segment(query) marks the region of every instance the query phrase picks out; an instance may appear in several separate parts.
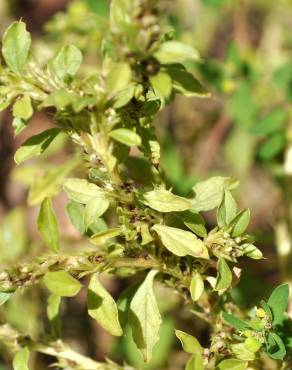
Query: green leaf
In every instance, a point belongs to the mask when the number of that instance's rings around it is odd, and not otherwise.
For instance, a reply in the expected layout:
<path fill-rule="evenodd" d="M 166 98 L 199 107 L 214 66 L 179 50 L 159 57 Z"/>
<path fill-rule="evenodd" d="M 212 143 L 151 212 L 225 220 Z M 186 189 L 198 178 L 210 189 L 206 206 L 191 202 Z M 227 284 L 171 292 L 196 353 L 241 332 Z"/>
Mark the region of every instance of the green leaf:
<path fill-rule="evenodd" d="M 162 321 L 156 300 L 153 290 L 153 280 L 158 271 L 151 270 L 144 281 L 137 290 L 131 302 L 129 317 L 133 335 L 133 338 L 138 348 L 142 354 L 145 362 L 149 362 L 152 357 L 152 352 L 153 348 L 159 339 L 159 329 Z"/>
<path fill-rule="evenodd" d="M 37 135 L 31 137 L 23 143 L 21 147 L 17 150 L 14 156 L 14 161 L 18 164 L 33 157 L 33 156 L 37 156 L 43 153 L 48 147 L 55 138 L 61 131 L 57 128 L 53 128 L 45 131 Z"/>
<path fill-rule="evenodd" d="M 107 91 L 111 94 L 109 95 L 114 95 L 119 92 L 127 88 L 127 87 L 131 81 L 131 73 L 132 75 L 131 69 L 128 63 L 115 63 L 111 68 L 108 74 L 107 79 Z"/>
<path fill-rule="evenodd" d="M 2 292 L 0 292 L 0 306 L 4 304 L 12 295 L 12 293 Z"/>
<path fill-rule="evenodd" d="M 286 141 L 286 138 L 284 132 L 281 132 L 274 134 L 267 139 L 264 143 L 259 149 L 258 153 L 260 158 L 264 160 L 270 160 L 274 158 L 284 149 Z"/>
<path fill-rule="evenodd" d="M 7 29 L 4 34 L 2 44 L 2 54 L 8 67 L 17 74 L 20 74 L 26 63 L 28 59 L 31 42 L 31 37 L 29 32 L 27 32 L 25 23 L 21 21 L 16 21 L 11 24 Z"/>
<path fill-rule="evenodd" d="M 223 195 L 226 190 L 232 190 L 238 186 L 238 182 L 236 179 L 225 177 L 212 177 L 205 181 L 200 182 L 196 183 L 193 188 L 194 194 L 195 192 L 195 197 L 192 201 L 193 205 L 193 210 L 197 212 L 203 211 L 207 211 L 215 208 L 219 206 L 222 200 Z"/>
<path fill-rule="evenodd" d="M 26 127 L 27 121 L 26 123 L 23 119 L 16 117 L 14 117 L 12 123 L 13 129 L 14 127 L 14 132 L 15 136 L 22 132 Z"/>
<path fill-rule="evenodd" d="M 271 321 L 273 320 L 273 315 L 271 310 L 269 306 L 265 300 L 261 300 L 261 305 Z"/>
<path fill-rule="evenodd" d="M 261 347 L 262 347 L 262 343 L 256 338 L 252 336 L 251 336 L 247 338 L 244 343 L 245 343 L 246 348 L 250 351 L 255 353 L 258 352 Z"/>
<path fill-rule="evenodd" d="M 262 253 L 257 247 L 252 244 L 248 243 L 244 243 L 246 244 L 241 245 L 241 247 L 243 250 L 244 255 L 245 255 L 250 258 L 255 259 L 259 259 L 263 258 L 263 254 Z"/>
<path fill-rule="evenodd" d="M 187 212 L 180 213 L 179 216 L 187 227 L 197 235 L 203 238 L 207 236 L 207 231 L 205 225 L 205 221 L 203 217 L 199 214 L 192 211 L 185 211 Z"/>
<path fill-rule="evenodd" d="M 123 107 L 129 103 L 131 101 L 135 94 L 135 90 L 136 86 L 134 83 L 130 83 L 128 87 L 116 94 L 116 95 L 113 100 L 113 107 L 114 109 L 118 109 Z"/>
<path fill-rule="evenodd" d="M 221 361 L 218 365 L 218 370 L 244 370 L 247 368 L 248 364 L 248 362 L 237 359 L 228 359 Z"/>
<path fill-rule="evenodd" d="M 58 252 L 60 248 L 60 239 L 57 220 L 53 210 L 52 203 L 50 198 L 45 198 L 41 205 L 39 214 L 37 219 L 37 223 L 38 229 L 43 241 L 46 245 L 48 247 L 54 252 Z"/>
<path fill-rule="evenodd" d="M 183 350 L 188 353 L 193 354 L 200 354 L 204 351 L 203 350 L 199 342 L 196 338 L 191 335 L 179 330 L 176 330 L 175 333 L 178 339 L 180 340 Z"/>
<path fill-rule="evenodd" d="M 121 230 L 118 226 L 117 228 L 108 229 L 103 231 L 98 232 L 93 235 L 92 235 L 90 239 L 92 243 L 98 246 L 101 245 L 105 244 L 107 241 L 121 234 Z"/>
<path fill-rule="evenodd" d="M 31 100 L 29 96 L 27 94 L 16 101 L 13 106 L 13 116 L 24 120 L 28 120 L 33 114 L 33 109 L 31 104 Z"/>
<path fill-rule="evenodd" d="M 82 54 L 80 50 L 76 46 L 71 45 L 64 46 L 52 61 L 47 64 L 51 72 L 61 80 L 66 80 L 67 78 L 71 78 L 75 75 L 79 68 L 82 62 Z"/>
<path fill-rule="evenodd" d="M 271 332 L 268 336 L 268 353 L 269 357 L 270 357 L 277 360 L 283 360 L 286 355 L 286 349 L 284 344 L 281 338 L 275 333 Z"/>
<path fill-rule="evenodd" d="M 249 224 L 250 220 L 250 211 L 249 209 L 245 209 L 238 213 L 237 215 L 232 221 L 233 229 L 232 227 L 231 235 L 232 237 L 236 237 L 244 233 Z"/>
<path fill-rule="evenodd" d="M 200 273 L 196 272 L 192 274 L 192 276 L 189 290 L 193 301 L 195 302 L 196 301 L 200 298 L 204 291 L 204 282 L 202 277 Z"/>
<path fill-rule="evenodd" d="M 274 110 L 265 117 L 259 121 L 256 125 L 252 126 L 251 131 L 252 132 L 256 134 L 264 135 L 268 135 L 273 133 L 281 129 L 282 128 L 287 117 L 287 116 L 286 112 L 282 109 L 281 108 L 277 108 Z"/>
<path fill-rule="evenodd" d="M 131 19 L 127 11 L 127 7 L 129 3 L 129 0 L 113 0 L 111 1 L 110 12 L 110 23 L 112 28 L 116 31 L 118 30 L 123 31 L 123 29 L 126 25 L 130 23 Z"/>
<path fill-rule="evenodd" d="M 51 325 L 52 331 L 52 335 L 56 338 L 60 336 L 60 326 L 61 326 L 59 313 L 60 309 L 61 301 L 61 297 L 57 295 L 51 294 L 48 299 L 47 310 L 47 315 Z"/>
<path fill-rule="evenodd" d="M 198 51 L 191 46 L 185 44 L 178 41 L 168 41 L 161 44 L 158 49 L 154 54 L 154 56 L 161 64 L 182 63 L 188 60 L 199 60 L 199 55 Z"/>
<path fill-rule="evenodd" d="M 254 352 L 251 351 L 246 348 L 245 343 L 239 343 L 231 345 L 231 349 L 235 356 L 239 359 L 245 361 L 252 361 L 255 359 L 255 355 Z"/>
<path fill-rule="evenodd" d="M 171 95 L 172 89 L 172 81 L 170 77 L 167 73 L 163 72 L 160 72 L 154 76 L 149 77 L 152 86 L 156 95 L 161 98 L 166 99 Z"/>
<path fill-rule="evenodd" d="M 139 286 L 139 282 L 135 282 L 135 283 L 127 287 L 120 295 L 117 301 L 117 305 L 119 314 L 119 323 L 120 321 L 122 327 L 124 328 L 128 323 L 129 315 L 130 304 L 132 299 L 136 292 Z"/>
<path fill-rule="evenodd" d="M 111 137 L 115 140 L 119 142 L 128 146 L 137 146 L 141 145 L 141 138 L 138 134 L 131 130 L 123 128 L 118 128 L 120 129 L 116 129 L 110 132 L 109 135 Z"/>
<path fill-rule="evenodd" d="M 204 363 L 203 356 L 200 354 L 195 354 L 197 355 L 193 355 L 188 361 L 186 365 L 185 370 L 204 370 Z"/>
<path fill-rule="evenodd" d="M 69 178 L 65 180 L 63 184 L 63 188 L 69 198 L 69 199 L 74 200 L 74 201 L 79 203 L 86 204 L 96 197 L 100 197 L 104 196 L 104 192 L 101 188 L 94 184 L 89 182 L 88 181 L 84 179 L 73 178 Z"/>
<path fill-rule="evenodd" d="M 23 347 L 17 352 L 13 359 L 13 369 L 16 370 L 29 370 L 28 365 L 30 353 L 27 347 Z"/>
<path fill-rule="evenodd" d="M 44 282 L 47 288 L 55 295 L 67 297 L 71 297 L 77 295 L 83 285 L 79 281 L 74 278 L 67 272 L 63 270 L 59 271 L 47 272 L 44 277 Z"/>
<path fill-rule="evenodd" d="M 66 206 L 66 210 L 71 222 L 80 232 L 82 235 L 86 231 L 84 223 L 84 214 L 85 208 L 83 204 L 78 203 L 74 201 L 72 201 Z"/>
<path fill-rule="evenodd" d="M 240 331 L 243 331 L 249 328 L 250 327 L 248 323 L 232 315 L 225 312 L 222 312 L 222 317 L 224 320 L 224 321 L 235 328 Z"/>
<path fill-rule="evenodd" d="M 178 256 L 183 256 L 190 255 L 198 258 L 209 259 L 208 251 L 203 241 L 199 239 L 191 232 L 172 227 L 157 224 L 153 226 L 153 230 L 155 230 L 160 237 L 163 244 L 169 251 Z"/>
<path fill-rule="evenodd" d="M 142 202 L 151 208 L 156 210 L 160 212 L 179 212 L 187 210 L 191 208 L 192 204 L 188 199 L 175 195 L 169 191 L 161 189 L 162 190 L 154 190 L 143 194 L 143 198 Z"/>
<path fill-rule="evenodd" d="M 223 258 L 219 258 L 218 260 L 217 267 L 217 278 L 216 285 L 214 289 L 216 291 L 224 290 L 229 288 L 232 282 L 232 273 L 227 263 Z"/>
<path fill-rule="evenodd" d="M 85 207 L 84 214 L 84 224 L 86 229 L 101 216 L 105 213 L 104 212 L 108 209 L 110 203 L 109 202 L 105 197 L 100 196 L 95 198 L 94 198 L 87 203 Z"/>
<path fill-rule="evenodd" d="M 97 273 L 91 277 L 88 289 L 88 296 L 87 300 L 88 308 L 88 314 L 93 318 L 106 330 L 110 333 L 115 336 L 122 336 L 123 332 L 118 319 L 118 311 L 117 306 L 113 298 L 101 284 L 99 280 L 99 274 Z"/>
<path fill-rule="evenodd" d="M 99 1 L 93 0 L 86 0 L 86 3 L 89 9 L 94 13 L 102 17 L 108 18 L 109 8 L 109 4 L 108 0 L 97 0 Z"/>
<path fill-rule="evenodd" d="M 225 190 L 222 201 L 217 211 L 217 217 L 218 225 L 219 227 L 223 227 L 230 224 L 230 223 L 234 218 L 236 215 L 237 209 L 237 205 L 230 191 L 229 190 Z"/>
<path fill-rule="evenodd" d="M 50 169 L 41 176 L 36 178 L 32 185 L 31 185 L 29 193 L 28 200 L 29 205 L 33 205 L 41 203 L 46 197 L 54 197 L 59 192 L 60 186 L 64 179 L 80 162 L 79 160 L 73 159 L 62 165 L 60 165 L 55 169 Z"/>
<path fill-rule="evenodd" d="M 183 69 L 170 68 L 166 72 L 171 76 L 173 88 L 178 92 L 187 97 L 196 97 L 205 98 L 210 97 L 210 94 L 192 74 Z"/>
<path fill-rule="evenodd" d="M 289 285 L 287 284 L 282 284 L 274 289 L 272 293 L 269 298 L 267 303 L 270 308 L 272 312 L 273 318 L 273 325 L 277 325 L 281 323 L 282 322 L 284 318 L 284 314 L 286 310 L 288 305 L 289 295 Z"/>

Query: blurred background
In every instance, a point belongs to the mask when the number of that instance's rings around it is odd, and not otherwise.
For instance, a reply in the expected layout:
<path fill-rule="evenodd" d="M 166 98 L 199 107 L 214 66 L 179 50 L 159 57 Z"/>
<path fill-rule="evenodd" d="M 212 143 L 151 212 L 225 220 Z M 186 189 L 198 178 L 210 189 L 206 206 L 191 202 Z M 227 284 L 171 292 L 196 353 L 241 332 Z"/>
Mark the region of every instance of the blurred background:
<path fill-rule="evenodd" d="M 238 177 L 241 184 L 235 195 L 242 207 L 250 207 L 252 216 L 249 232 L 255 236 L 257 245 L 267 259 L 253 262 L 240 262 L 244 270 L 240 284 L 231 292 L 237 303 L 244 307 L 250 307 L 268 294 L 275 285 L 283 281 L 292 282 L 292 21 L 292 0 L 163 0 L 165 11 L 165 21 L 177 38 L 195 47 L 201 54 L 201 63 L 189 63 L 188 67 L 213 95 L 208 99 L 177 97 L 173 103 L 158 115 L 156 127 L 162 146 L 162 164 L 170 186 L 180 195 L 187 195 L 196 181 L 215 175 Z M 73 149 L 64 136 L 58 139 L 42 158 L 15 168 L 13 157 L 15 151 L 26 138 L 52 125 L 50 116 L 43 113 L 35 114 L 27 129 L 14 139 L 11 111 L 0 112 L 0 266 L 28 259 L 43 253 L 35 225 L 38 209 L 27 205 L 27 188 L 35 178 L 40 178 L 44 171 L 52 171 L 70 159 Z M 161 339 L 156 348 L 152 362 L 144 367 L 129 335 L 117 340 L 109 336 L 86 315 L 86 294 L 62 302 L 62 335 L 75 349 L 98 360 L 108 356 L 118 361 L 124 360 L 140 369 L 182 369 L 186 359 L 173 335 L 174 327 L 193 332 L 204 345 L 208 337 L 208 327 L 189 313 L 177 297 L 157 286 L 161 310 L 165 318 L 162 326 Z M 106 29 L 109 0 L 0 0 L 0 29 L 2 33 L 12 20 L 23 18 L 34 37 L 34 54 L 42 60 L 48 58 L 66 43 L 75 43 L 85 55 L 84 71 L 98 68 L 102 36 Z M 15 295 L 0 311 L 0 322 L 8 321 L 22 332 L 29 332 L 35 339 L 46 330 L 45 311 L 46 293 L 41 289 L 28 289 Z M 61 224 L 62 237 L 69 251 L 86 249 L 86 241 L 81 239 L 78 232 L 71 224 L 65 209 L 67 201 L 64 195 L 59 195 L 53 202 Z M 126 283 L 122 280 L 111 280 L 105 283 L 116 298 Z M 39 355 L 33 359 L 34 369 L 45 370 L 50 363 L 48 359 Z M 10 359 L 4 348 L 0 347 L 1 357 L 0 370 L 8 370 Z M 206 214 L 209 229 L 215 225 L 214 214 Z M 19 315 L 19 304 L 22 310 Z"/>

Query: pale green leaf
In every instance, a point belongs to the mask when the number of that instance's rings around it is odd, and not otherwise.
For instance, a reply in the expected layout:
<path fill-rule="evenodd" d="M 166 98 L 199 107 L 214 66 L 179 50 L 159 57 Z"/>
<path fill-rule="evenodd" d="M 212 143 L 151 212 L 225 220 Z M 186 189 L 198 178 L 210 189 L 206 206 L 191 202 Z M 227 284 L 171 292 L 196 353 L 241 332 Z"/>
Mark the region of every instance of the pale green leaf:
<path fill-rule="evenodd" d="M 138 134 L 131 130 L 123 128 L 119 128 L 110 132 L 109 135 L 111 137 L 115 140 L 119 142 L 128 146 L 138 146 L 142 143 L 141 138 Z"/>
<path fill-rule="evenodd" d="M 219 227 L 223 227 L 230 224 L 230 223 L 234 218 L 236 215 L 237 209 L 237 205 L 230 191 L 229 190 L 225 190 L 222 201 L 217 211 L 217 219 L 218 225 Z"/>
<path fill-rule="evenodd" d="M 216 291 L 224 290 L 229 288 L 232 282 L 232 273 L 227 263 L 223 258 L 219 258 L 218 260 L 217 267 L 217 273 L 218 271 L 216 285 L 214 289 Z"/>
<path fill-rule="evenodd" d="M 156 270 L 151 270 L 144 281 L 137 290 L 130 304 L 130 323 L 132 328 L 133 338 L 138 348 L 142 354 L 145 362 L 149 362 L 151 360 L 153 348 L 159 339 L 159 329 L 162 321 L 153 290 L 153 280 L 157 272 Z"/>
<path fill-rule="evenodd" d="M 21 147 L 17 150 L 14 156 L 14 161 L 18 164 L 33 157 L 33 156 L 37 156 L 43 153 L 48 147 L 55 138 L 61 131 L 57 128 L 53 128 L 45 131 L 37 135 L 31 137 L 23 143 Z"/>
<path fill-rule="evenodd" d="M 47 308 L 47 315 L 51 325 L 52 331 L 53 336 L 58 337 L 60 334 L 60 318 L 59 314 L 61 302 L 61 297 L 57 295 L 51 294 L 48 299 Z"/>
<path fill-rule="evenodd" d="M 186 365 L 185 370 L 204 370 L 204 363 L 203 358 L 201 354 L 195 354 L 189 359 Z"/>
<path fill-rule="evenodd" d="M 37 221 L 38 230 L 40 234 L 45 245 L 55 252 L 58 252 L 60 248 L 60 239 L 58 225 L 56 217 L 53 208 L 52 203 L 50 198 L 45 198 L 41 205 L 40 210 Z"/>
<path fill-rule="evenodd" d="M 192 274 L 192 276 L 189 290 L 193 301 L 197 301 L 200 298 L 204 291 L 204 282 L 202 277 L 200 273 L 196 272 Z"/>
<path fill-rule="evenodd" d="M 71 222 L 80 232 L 82 234 L 86 231 L 84 223 L 84 212 L 85 208 L 83 204 L 78 203 L 74 201 L 70 201 L 66 207 L 66 210 Z"/>
<path fill-rule="evenodd" d="M 123 332 L 118 319 L 118 311 L 117 306 L 113 298 L 101 284 L 99 280 L 99 274 L 95 273 L 91 278 L 88 289 L 88 298 L 87 302 L 88 306 L 88 311 L 89 315 L 97 321 L 104 329 L 110 333 L 115 336 L 122 336 Z"/>
<path fill-rule="evenodd" d="M 177 337 L 180 341 L 184 351 L 191 354 L 201 354 L 203 350 L 199 342 L 196 338 L 191 335 L 179 330 L 176 330 L 175 333 Z"/>
<path fill-rule="evenodd" d="M 63 188 L 69 198 L 69 199 L 74 200 L 74 201 L 79 203 L 86 204 L 93 199 L 100 196 L 102 197 L 104 195 L 104 191 L 99 187 L 95 184 L 91 183 L 84 179 L 73 178 L 69 178 L 65 180 L 63 184 Z"/>
<path fill-rule="evenodd" d="M 13 359 L 13 369 L 16 370 L 29 370 L 28 364 L 29 360 L 30 353 L 27 347 L 23 347 L 16 353 Z"/>
<path fill-rule="evenodd" d="M 209 259 L 208 251 L 203 241 L 199 239 L 191 232 L 176 228 L 158 224 L 153 226 L 153 230 L 155 230 L 160 237 L 163 244 L 169 251 L 178 256 L 183 256 L 190 255 L 194 257 L 200 258 Z"/>
<path fill-rule="evenodd" d="M 193 200 L 193 210 L 197 212 L 203 211 L 207 211 L 218 207 L 221 202 L 223 195 L 225 190 L 232 190 L 238 186 L 238 182 L 236 179 L 225 177 L 213 177 L 208 180 L 196 183 L 193 189 L 195 196 Z"/>
<path fill-rule="evenodd" d="M 61 80 L 66 80 L 66 78 L 74 76 L 78 70 L 82 62 L 82 54 L 80 50 L 76 46 L 72 45 L 68 45 L 63 47 L 53 60 L 48 64 L 49 70 Z"/>
<path fill-rule="evenodd" d="M 255 355 L 254 352 L 251 351 L 246 348 L 245 343 L 236 343 L 238 344 L 233 344 L 231 345 L 231 349 L 235 356 L 239 359 L 245 361 L 252 361 L 255 359 Z"/>
<path fill-rule="evenodd" d="M 162 64 L 182 63 L 188 60 L 199 60 L 199 55 L 198 51 L 191 46 L 178 41 L 168 41 L 161 44 L 158 49 L 154 54 L 155 58 Z"/>
<path fill-rule="evenodd" d="M 184 211 L 191 208 L 192 204 L 188 199 L 175 195 L 169 191 L 161 189 L 162 190 L 154 190 L 143 194 L 143 203 L 151 208 L 156 210 L 160 212 L 177 212 Z"/>
<path fill-rule="evenodd" d="M 165 72 L 159 72 L 159 73 L 155 75 L 150 77 L 150 81 L 156 95 L 165 99 L 167 99 L 170 95 L 172 91 L 172 81 L 169 75 Z"/>
<path fill-rule="evenodd" d="M 262 253 L 257 247 L 252 244 L 248 243 L 244 243 L 246 244 L 241 245 L 241 247 L 243 251 L 244 255 L 245 255 L 250 258 L 255 259 L 259 259 L 263 258 L 263 254 Z"/>
<path fill-rule="evenodd" d="M 102 196 L 98 196 L 98 197 L 92 199 L 86 204 L 84 212 L 84 224 L 86 229 L 101 216 L 102 216 L 109 206 L 109 200 Z"/>
<path fill-rule="evenodd" d="M 44 277 L 44 282 L 47 288 L 55 295 L 69 297 L 75 296 L 81 289 L 82 285 L 79 281 L 74 278 L 67 272 L 63 270 L 58 271 L 47 272 Z"/>
<path fill-rule="evenodd" d="M 29 32 L 27 32 L 25 23 L 21 21 L 15 21 L 8 27 L 3 36 L 2 47 L 2 54 L 8 67 L 15 73 L 20 74 L 28 60 L 29 53 L 31 42 L 31 37 Z"/>
<path fill-rule="evenodd" d="M 24 120 L 28 120 L 33 114 L 33 110 L 30 97 L 27 94 L 16 101 L 13 106 L 13 116 Z"/>
<path fill-rule="evenodd" d="M 237 359 L 228 359 L 221 361 L 218 365 L 218 370 L 244 370 L 247 368 L 248 364 L 248 362 Z"/>
<path fill-rule="evenodd" d="M 121 230 L 118 226 L 117 228 L 108 229 L 103 231 L 98 232 L 93 235 L 92 235 L 90 239 L 93 244 L 98 245 L 96 246 L 102 245 L 108 241 L 109 240 L 121 234 Z"/>
<path fill-rule="evenodd" d="M 0 306 L 4 304 L 12 295 L 12 293 L 2 292 L 0 292 Z"/>
<path fill-rule="evenodd" d="M 117 63 L 110 67 L 111 68 L 108 74 L 107 79 L 107 91 L 108 91 L 110 95 L 114 95 L 122 90 L 126 89 L 129 84 L 131 81 L 131 69 L 128 63 Z"/>
<path fill-rule="evenodd" d="M 236 217 L 232 220 L 233 230 L 232 228 L 231 235 L 232 237 L 236 237 L 244 233 L 249 223 L 250 219 L 250 211 L 249 209 L 245 209 L 238 213 Z"/>
<path fill-rule="evenodd" d="M 35 181 L 31 185 L 29 193 L 28 200 L 29 205 L 33 205 L 41 203 L 46 197 L 54 197 L 59 192 L 61 183 L 62 183 L 64 178 L 69 174 L 76 165 L 80 163 L 80 159 L 75 158 L 64 164 L 59 166 L 55 169 L 51 169 L 47 171 L 40 177 L 36 177 Z"/>

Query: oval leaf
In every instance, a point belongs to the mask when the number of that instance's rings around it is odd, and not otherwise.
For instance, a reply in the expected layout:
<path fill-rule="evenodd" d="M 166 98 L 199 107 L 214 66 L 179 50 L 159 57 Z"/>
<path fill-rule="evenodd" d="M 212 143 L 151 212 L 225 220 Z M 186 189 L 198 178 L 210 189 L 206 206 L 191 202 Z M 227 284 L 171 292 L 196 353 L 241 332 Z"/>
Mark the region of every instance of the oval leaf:
<path fill-rule="evenodd" d="M 128 146 L 138 146 L 142 143 L 141 138 L 138 134 L 131 130 L 123 128 L 119 128 L 110 132 L 109 135 L 111 137 L 115 140 L 119 142 Z"/>
<path fill-rule="evenodd" d="M 25 23 L 21 21 L 16 21 L 9 26 L 5 32 L 3 37 L 2 50 L 2 54 L 8 67 L 15 73 L 20 74 L 28 59 L 31 42 L 31 37 L 29 32 L 27 32 Z"/>
<path fill-rule="evenodd" d="M 53 210 L 52 203 L 50 198 L 45 198 L 41 205 L 39 214 L 37 220 L 37 224 L 39 232 L 45 245 L 55 252 L 58 252 L 60 248 L 60 240 L 58 226 L 56 217 Z"/>
<path fill-rule="evenodd" d="M 63 184 L 63 188 L 69 198 L 69 199 L 74 200 L 74 201 L 79 203 L 86 204 L 93 199 L 97 197 L 102 196 L 104 195 L 104 191 L 99 187 L 93 183 L 89 183 L 88 181 L 84 179 L 73 178 L 69 178 L 65 180 Z"/>
<path fill-rule="evenodd" d="M 192 277 L 189 290 L 193 301 L 197 301 L 200 298 L 204 291 L 204 282 L 202 277 L 200 273 L 196 272 L 192 275 Z"/>
<path fill-rule="evenodd" d="M 161 239 L 163 244 L 169 251 L 178 256 L 183 256 L 190 255 L 194 257 L 200 258 L 209 259 L 208 251 L 205 245 L 202 240 L 198 239 L 194 234 L 188 231 L 183 230 L 176 228 L 163 225 L 154 225 L 153 228 L 157 233 Z"/>
<path fill-rule="evenodd" d="M 153 270 L 148 273 L 146 278 L 136 292 L 130 304 L 130 310 L 129 315 L 130 323 L 132 328 L 133 338 L 138 348 L 142 354 L 145 362 L 149 362 L 152 357 L 152 349 L 159 339 L 159 330 L 161 323 L 161 317 L 153 290 L 153 280 L 158 271 Z"/>
<path fill-rule="evenodd" d="M 84 212 L 84 224 L 86 228 L 86 229 L 101 216 L 102 216 L 109 206 L 109 201 L 104 197 L 96 197 L 89 201 L 86 206 Z"/>
<path fill-rule="evenodd" d="M 229 288 L 232 282 L 232 273 L 227 263 L 223 258 L 219 258 L 217 265 L 217 273 L 218 271 L 216 285 L 214 289 L 216 291 L 224 290 Z"/>
<path fill-rule="evenodd" d="M 115 336 L 122 336 L 123 332 L 118 319 L 118 309 L 116 304 L 113 298 L 101 284 L 99 280 L 99 274 L 94 274 L 91 278 L 88 289 L 88 295 L 87 299 L 88 309 L 88 314 L 93 318 L 106 330 L 110 333 Z"/>
<path fill-rule="evenodd" d="M 248 364 L 248 362 L 237 359 L 226 359 L 228 360 L 224 360 L 219 363 L 218 368 L 220 370 L 244 370 L 247 368 Z"/>
<path fill-rule="evenodd" d="M 27 347 L 24 347 L 17 352 L 13 359 L 13 369 L 16 370 L 29 370 L 28 366 L 29 356 L 30 355 L 29 351 Z"/>
<path fill-rule="evenodd" d="M 52 128 L 45 131 L 37 135 L 31 137 L 23 143 L 21 147 L 16 151 L 14 158 L 15 162 L 18 164 L 33 157 L 33 156 L 37 156 L 43 153 L 48 147 L 55 138 L 60 132 L 60 129 L 56 128 Z"/>
<path fill-rule="evenodd" d="M 80 290 L 82 286 L 82 285 L 79 281 L 74 278 L 67 272 L 62 270 L 62 271 L 47 272 L 44 277 L 44 282 L 46 286 L 51 292 L 52 293 L 59 296 L 71 297 L 76 295 Z"/>
<path fill-rule="evenodd" d="M 143 194 L 143 199 L 144 197 L 143 203 L 151 208 L 156 210 L 160 212 L 178 212 L 187 210 L 191 208 L 192 204 L 188 199 L 175 195 L 167 190 L 154 190 Z"/>
<path fill-rule="evenodd" d="M 184 351 L 191 354 L 201 354 L 203 350 L 199 342 L 196 338 L 191 335 L 179 330 L 176 330 L 175 333 L 177 337 L 180 341 Z"/>

